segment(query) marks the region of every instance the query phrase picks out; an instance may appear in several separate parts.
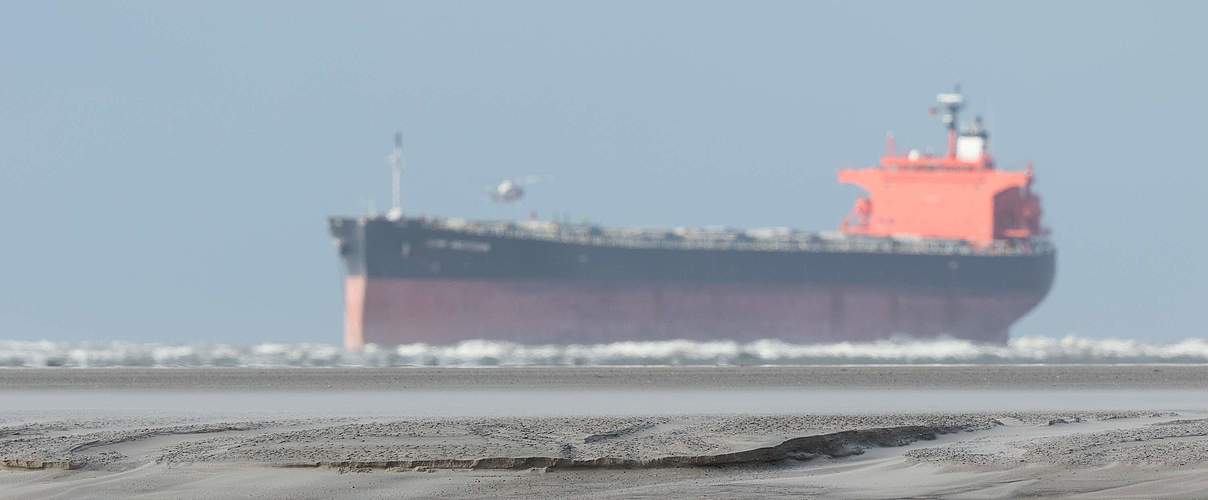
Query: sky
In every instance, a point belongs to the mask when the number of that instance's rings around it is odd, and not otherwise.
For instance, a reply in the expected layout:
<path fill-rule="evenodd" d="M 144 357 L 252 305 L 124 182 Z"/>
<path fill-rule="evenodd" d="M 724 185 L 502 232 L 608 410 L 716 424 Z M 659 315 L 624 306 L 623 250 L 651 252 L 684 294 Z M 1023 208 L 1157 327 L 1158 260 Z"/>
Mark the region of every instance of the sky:
<path fill-rule="evenodd" d="M 1000 168 L 1021 169 L 1031 160 L 1059 256 L 1056 285 L 1045 303 L 1014 327 L 1012 334 L 1170 340 L 1205 336 L 1203 305 L 1208 289 L 1204 198 L 1208 195 L 1208 67 L 1203 63 L 1205 4 L 1197 2 L 563 2 L 103 2 L 10 2 L 0 20 L 0 211 L 7 235 L 0 246 L 0 338 L 61 341 L 212 342 L 341 342 L 342 272 L 326 227 L 326 216 L 389 206 L 388 154 L 395 129 L 406 134 L 405 209 L 414 214 L 493 218 L 556 214 L 615 225 L 837 228 L 859 191 L 836 183 L 837 169 L 875 164 L 890 130 L 901 147 L 943 149 L 943 129 L 927 112 L 937 94 L 961 82 L 973 113 L 985 115 Z M 504 177 L 549 174 L 520 207 L 499 207 L 484 197 L 484 188 Z"/>

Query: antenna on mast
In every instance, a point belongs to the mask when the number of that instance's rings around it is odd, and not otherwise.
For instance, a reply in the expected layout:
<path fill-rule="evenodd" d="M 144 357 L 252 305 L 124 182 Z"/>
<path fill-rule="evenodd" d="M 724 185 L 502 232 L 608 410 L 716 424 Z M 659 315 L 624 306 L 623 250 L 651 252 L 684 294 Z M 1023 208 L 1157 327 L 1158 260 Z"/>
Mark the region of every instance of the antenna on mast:
<path fill-rule="evenodd" d="M 391 153 L 387 156 L 387 160 L 392 169 L 392 206 L 386 217 L 392 220 L 397 220 L 402 218 L 401 194 L 401 178 L 404 167 L 403 148 L 402 143 L 403 137 L 401 131 L 394 134 L 394 147 Z"/>
<path fill-rule="evenodd" d="M 953 92 L 937 94 L 937 101 L 942 109 L 941 120 L 948 130 L 948 147 L 947 158 L 955 158 L 957 153 L 956 150 L 958 133 L 959 121 L 958 115 L 965 103 L 960 84 L 959 83 L 954 86 Z M 933 113 L 938 110 L 933 107 Z"/>

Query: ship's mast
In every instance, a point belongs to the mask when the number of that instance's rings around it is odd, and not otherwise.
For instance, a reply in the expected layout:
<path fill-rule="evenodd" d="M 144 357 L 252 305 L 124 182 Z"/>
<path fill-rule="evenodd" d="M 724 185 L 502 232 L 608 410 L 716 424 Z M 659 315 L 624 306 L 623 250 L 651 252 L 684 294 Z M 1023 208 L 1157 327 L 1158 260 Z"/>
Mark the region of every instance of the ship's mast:
<path fill-rule="evenodd" d="M 957 157 L 957 141 L 959 134 L 959 121 L 958 119 L 959 113 L 964 104 L 964 99 L 961 93 L 959 84 L 957 84 L 952 92 L 948 93 L 942 93 L 937 96 L 937 101 L 942 108 L 941 120 L 946 126 L 948 130 L 948 143 L 947 156 L 950 160 Z"/>
<path fill-rule="evenodd" d="M 401 193 L 401 178 L 404 167 L 404 162 L 402 144 L 402 132 L 396 132 L 394 139 L 394 148 L 387 158 L 392 170 L 392 206 L 387 215 L 389 219 L 398 219 L 402 217 Z"/>

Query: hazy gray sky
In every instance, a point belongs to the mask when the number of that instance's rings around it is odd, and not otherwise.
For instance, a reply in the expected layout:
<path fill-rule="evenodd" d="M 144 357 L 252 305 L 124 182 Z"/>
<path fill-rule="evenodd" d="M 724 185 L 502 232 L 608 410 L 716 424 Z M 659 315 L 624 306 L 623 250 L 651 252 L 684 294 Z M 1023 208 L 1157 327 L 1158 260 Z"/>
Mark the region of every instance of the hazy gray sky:
<path fill-rule="evenodd" d="M 560 2 L 43 2 L 10 2 L 0 20 L 0 206 L 7 235 L 1 248 L 0 337 L 17 339 L 253 342 L 265 340 L 339 343 L 342 308 L 340 268 L 325 228 L 326 215 L 362 212 L 366 198 L 389 204 L 387 154 L 394 129 L 405 129 L 409 166 L 403 194 L 412 212 L 475 217 L 561 212 L 610 224 L 772 226 L 835 229 L 858 191 L 835 183 L 836 169 L 875 163 L 889 129 L 903 146 L 943 148 L 941 126 L 926 114 L 935 94 L 961 81 L 976 112 L 986 114 L 1000 166 L 1019 169 L 1033 159 L 1049 225 L 1060 248 L 1058 283 L 1047 301 L 1014 329 L 1014 334 L 1167 339 L 1202 336 L 1208 277 L 1203 203 L 1208 191 L 1208 78 L 1204 4 L 1147 2 Z M 536 187 L 525 207 L 503 211 L 487 202 L 482 188 L 499 177 L 550 174 L 556 181 Z"/>

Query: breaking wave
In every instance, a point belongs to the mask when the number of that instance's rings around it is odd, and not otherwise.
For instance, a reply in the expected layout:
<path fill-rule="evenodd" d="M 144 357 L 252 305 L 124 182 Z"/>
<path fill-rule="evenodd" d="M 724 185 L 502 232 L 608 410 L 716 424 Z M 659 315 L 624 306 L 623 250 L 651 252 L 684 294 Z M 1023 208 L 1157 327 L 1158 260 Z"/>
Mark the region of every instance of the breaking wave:
<path fill-rule="evenodd" d="M 962 340 L 891 340 L 857 343 L 796 344 L 775 340 L 749 342 L 717 341 L 663 341 L 625 342 L 591 345 L 527 345 L 489 341 L 468 341 L 448 346 L 415 344 L 392 347 L 369 346 L 361 353 L 351 353 L 335 345 L 265 343 L 250 345 L 212 344 L 193 345 L 115 342 L 97 343 L 76 343 L 41 341 L 0 341 L 0 367 L 344 367 L 574 365 L 791 365 L 814 364 L 995 364 L 1148 363 L 1208 363 L 1208 338 L 1166 343 L 1157 343 L 1112 339 L 1069 338 L 1024 337 L 1011 340 L 1007 345 L 985 345 Z"/>

